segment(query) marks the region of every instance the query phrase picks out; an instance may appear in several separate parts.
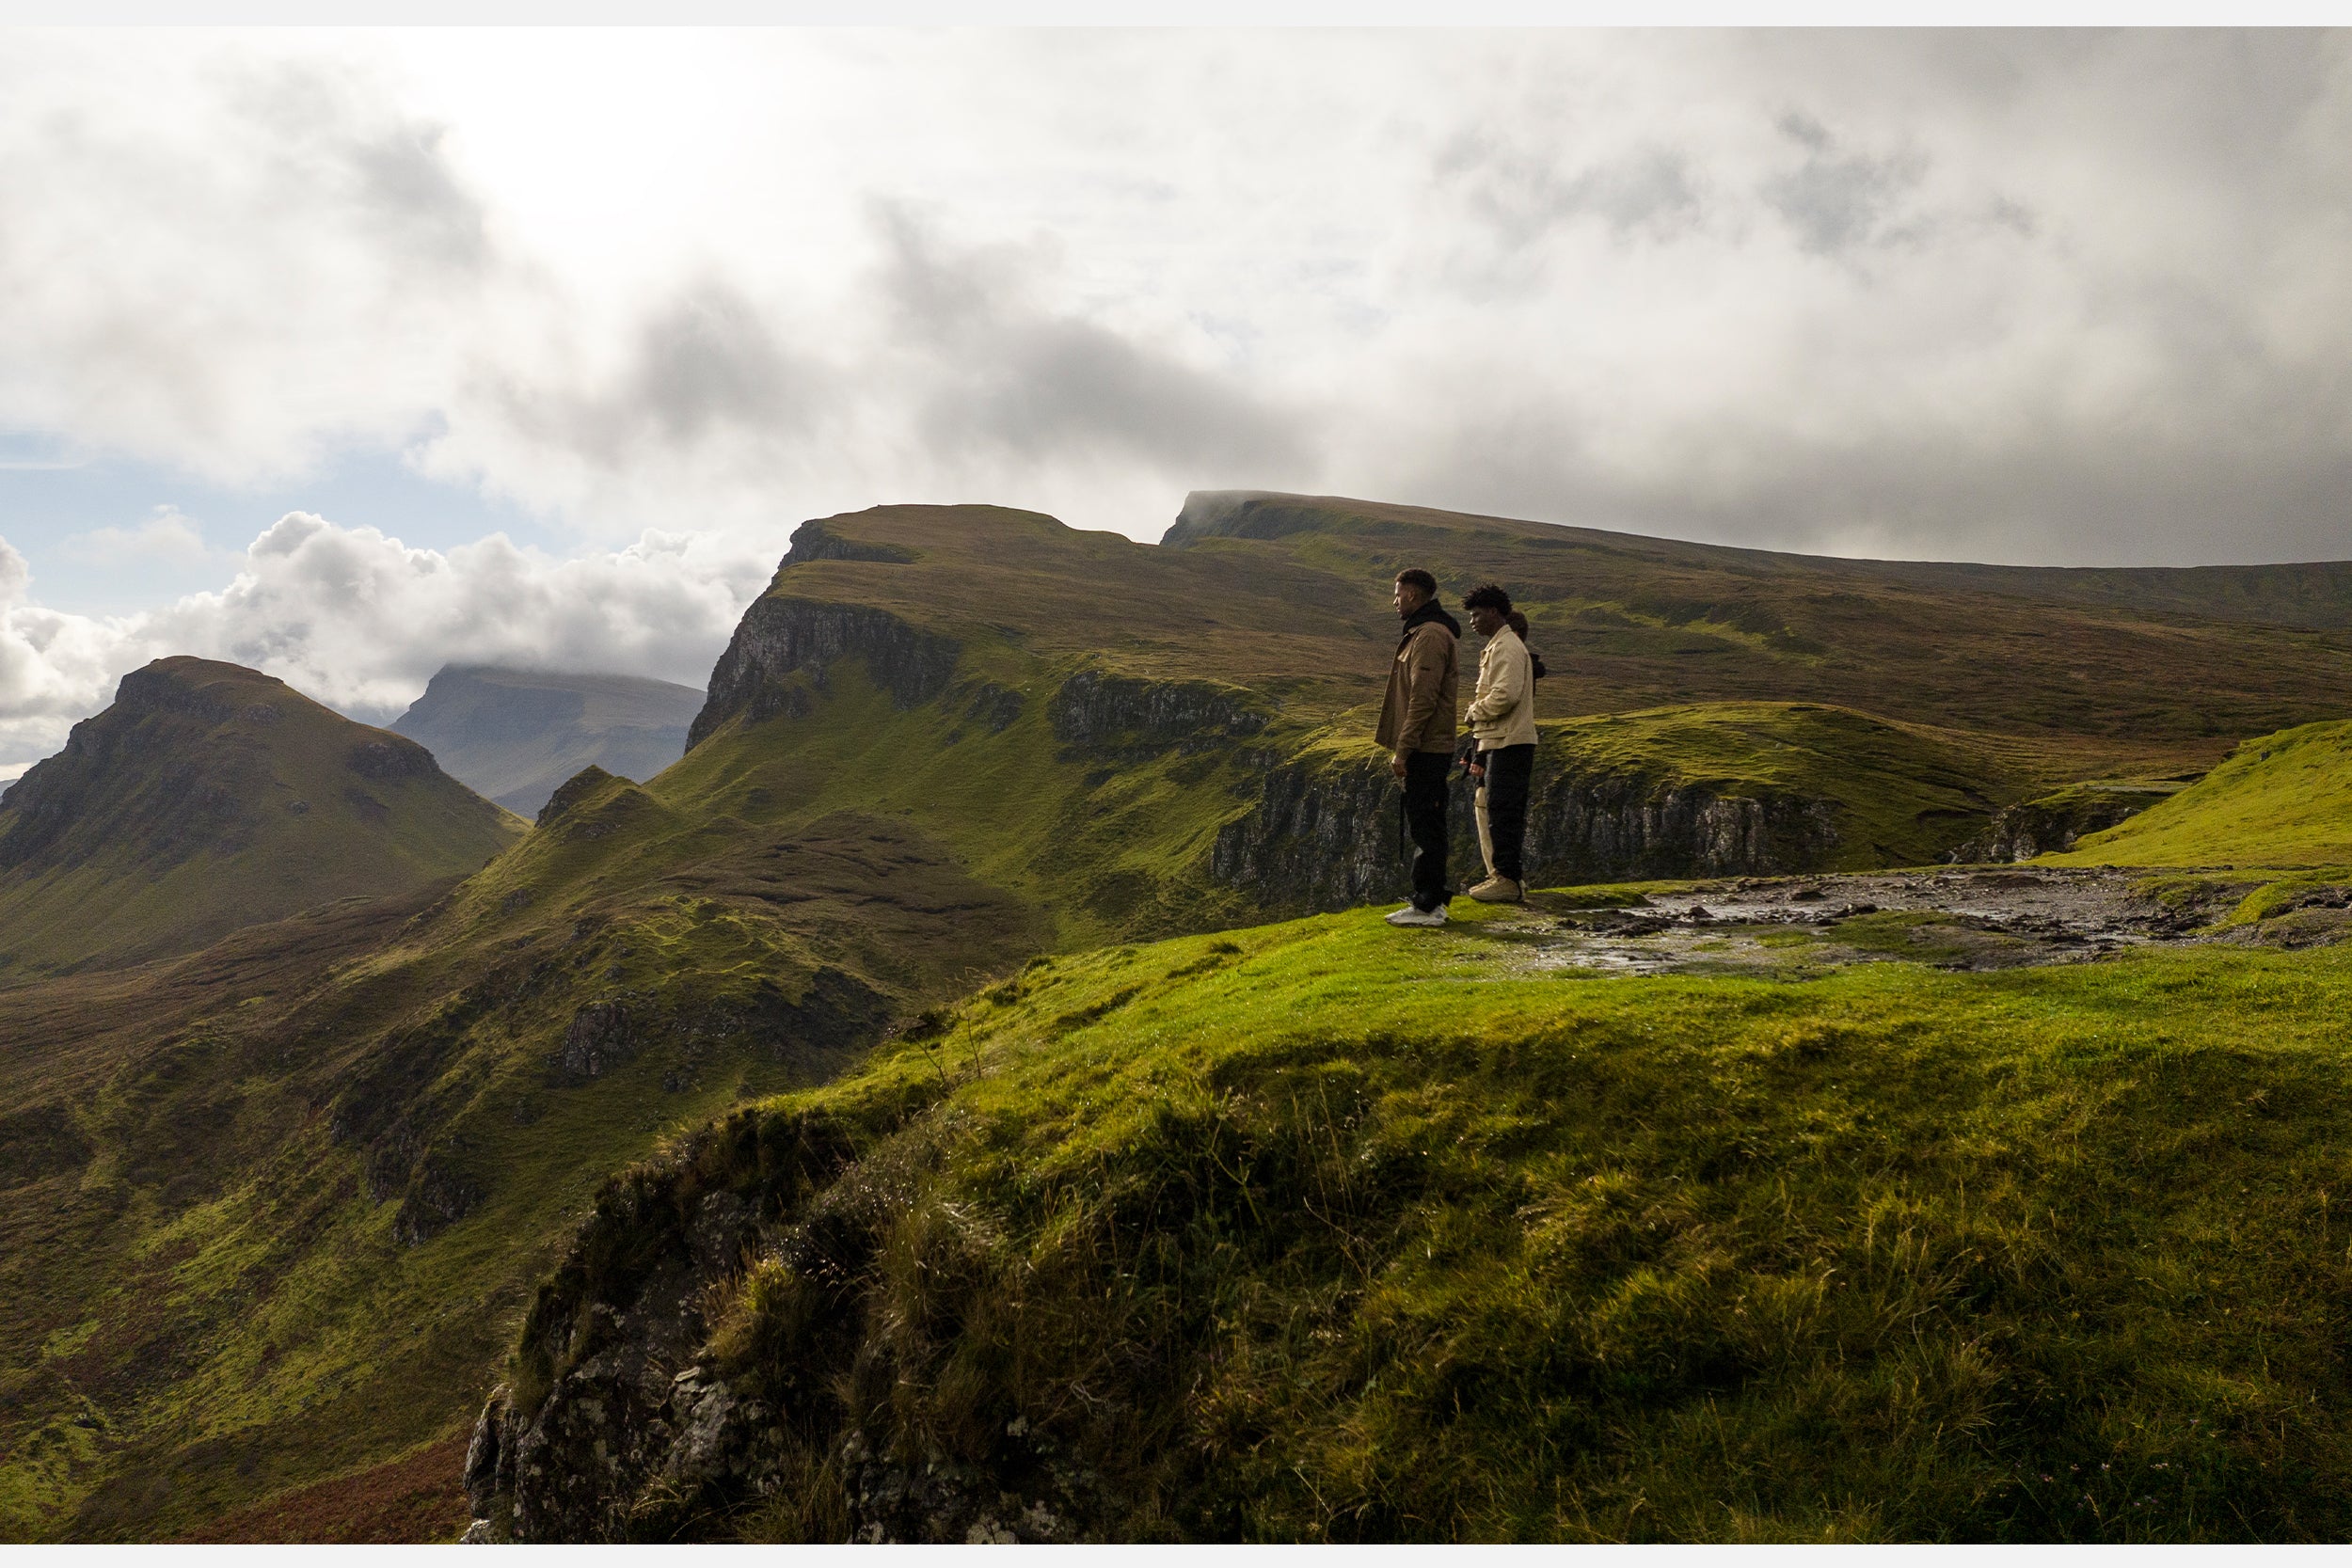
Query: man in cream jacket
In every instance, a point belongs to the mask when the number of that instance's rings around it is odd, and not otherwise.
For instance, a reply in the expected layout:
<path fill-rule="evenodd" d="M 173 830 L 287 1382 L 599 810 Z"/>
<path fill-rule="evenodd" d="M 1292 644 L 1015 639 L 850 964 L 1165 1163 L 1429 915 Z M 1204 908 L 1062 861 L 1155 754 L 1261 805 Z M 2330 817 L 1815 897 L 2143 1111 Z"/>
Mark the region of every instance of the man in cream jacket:
<path fill-rule="evenodd" d="M 1465 715 L 1477 747 L 1470 771 L 1479 785 L 1474 809 L 1488 879 L 1468 891 L 1472 898 L 1488 903 L 1518 902 L 1524 897 L 1522 843 L 1536 740 L 1534 660 L 1521 633 L 1525 619 L 1515 614 L 1509 594 L 1499 585 L 1488 584 L 1473 589 L 1463 601 L 1475 631 L 1486 640 L 1481 656 L 1476 690 Z"/>

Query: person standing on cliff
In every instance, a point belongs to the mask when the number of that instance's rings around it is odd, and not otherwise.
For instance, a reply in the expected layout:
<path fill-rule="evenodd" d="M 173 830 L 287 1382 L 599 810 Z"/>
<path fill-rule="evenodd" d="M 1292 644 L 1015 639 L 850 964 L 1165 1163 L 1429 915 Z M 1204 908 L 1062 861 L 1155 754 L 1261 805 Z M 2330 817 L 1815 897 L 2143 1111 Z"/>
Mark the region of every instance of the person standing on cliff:
<path fill-rule="evenodd" d="M 1526 816 L 1536 742 L 1534 689 L 1540 668 L 1525 642 L 1526 619 L 1515 610 L 1508 593 L 1497 584 L 1475 587 L 1462 601 L 1476 632 L 1486 639 L 1475 692 L 1466 713 L 1476 749 L 1468 772 L 1477 787 L 1475 812 L 1487 879 L 1469 891 L 1471 898 L 1487 903 L 1515 903 L 1523 900 L 1523 845 Z"/>
<path fill-rule="evenodd" d="M 1419 927 L 1441 926 L 1447 921 L 1447 832 L 1448 784 L 1456 728 L 1456 648 L 1461 627 L 1438 601 L 1435 577 L 1419 567 L 1396 575 L 1392 602 L 1403 623 L 1403 634 L 1391 671 L 1375 740 L 1391 752 L 1391 772 L 1404 783 L 1404 814 L 1414 847 L 1411 903 L 1386 917 L 1391 925 Z"/>

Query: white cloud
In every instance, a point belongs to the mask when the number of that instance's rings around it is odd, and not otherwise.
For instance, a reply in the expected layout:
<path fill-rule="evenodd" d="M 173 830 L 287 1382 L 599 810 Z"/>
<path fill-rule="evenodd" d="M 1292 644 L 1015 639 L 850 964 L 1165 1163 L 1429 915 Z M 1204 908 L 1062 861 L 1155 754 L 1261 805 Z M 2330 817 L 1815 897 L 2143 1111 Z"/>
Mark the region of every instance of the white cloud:
<path fill-rule="evenodd" d="M 358 531 L 280 523 L 239 561 L 234 586 L 118 622 L 56 616 L 1 574 L 0 725 L 47 725 L 103 687 L 132 648 L 251 657 L 338 701 L 386 705 L 444 657 L 645 657 L 690 678 L 799 518 L 885 500 L 996 500 L 1152 537 L 1188 487 L 1316 488 L 1755 545 L 2036 561 L 2252 560 L 2352 556 L 2352 38 L 2337 32 L 1677 32 L 13 34 L 0 65 L 0 434 L 36 452 L 176 464 L 225 483 L 301 471 L 336 449 L 389 450 L 577 530 L 580 561 L 536 557 L 496 539 L 434 555 Z"/>
<path fill-rule="evenodd" d="M 147 519 L 132 527 L 107 526 L 69 535 L 57 546 L 61 554 L 72 560 L 96 564 L 150 561 L 181 566 L 203 561 L 210 552 L 198 525 L 175 507 L 166 504 L 155 507 Z"/>
<path fill-rule="evenodd" d="M 286 515 L 249 544 L 230 584 L 135 617 L 65 616 L 32 605 L 24 557 L 0 540 L 0 764 L 33 760 L 56 749 L 72 721 L 105 705 L 120 674 L 165 654 L 190 654 L 255 666 L 354 716 L 380 723 L 397 715 L 444 662 L 501 663 L 561 669 L 624 670 L 700 686 L 745 605 L 762 587 L 774 561 L 720 544 L 717 537 L 649 531 L 629 546 L 563 561 L 516 546 L 501 534 L 445 552 L 407 547 L 373 528 L 344 528 L 310 514 Z"/>
<path fill-rule="evenodd" d="M 2019 560 L 2169 560 L 2341 553 L 2352 268 L 2352 42 L 2337 33 L 1676 33 L 834 34 L 22 36 L 0 71 L 0 423 L 231 477 L 298 469 L 336 442 L 393 443 L 424 467 L 621 540 L 650 525 L 748 526 L 884 499 L 999 499 L 1151 536 L 1196 484 L 1328 488 L 1793 547 L 1866 535 Z"/>

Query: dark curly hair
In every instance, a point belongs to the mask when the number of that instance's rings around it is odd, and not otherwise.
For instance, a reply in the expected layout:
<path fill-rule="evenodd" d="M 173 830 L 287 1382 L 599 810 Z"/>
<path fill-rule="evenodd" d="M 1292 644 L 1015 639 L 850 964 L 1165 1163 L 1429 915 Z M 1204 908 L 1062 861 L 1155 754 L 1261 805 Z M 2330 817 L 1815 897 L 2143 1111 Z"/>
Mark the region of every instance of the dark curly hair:
<path fill-rule="evenodd" d="M 1507 617 L 1513 612 L 1513 602 L 1508 593 L 1498 584 L 1488 583 L 1474 588 L 1463 598 L 1464 610 L 1491 609 Z"/>
<path fill-rule="evenodd" d="M 1437 583 L 1434 576 L 1425 569 L 1413 567 L 1396 573 L 1395 581 L 1416 587 L 1426 596 L 1435 597 L 1437 591 Z"/>

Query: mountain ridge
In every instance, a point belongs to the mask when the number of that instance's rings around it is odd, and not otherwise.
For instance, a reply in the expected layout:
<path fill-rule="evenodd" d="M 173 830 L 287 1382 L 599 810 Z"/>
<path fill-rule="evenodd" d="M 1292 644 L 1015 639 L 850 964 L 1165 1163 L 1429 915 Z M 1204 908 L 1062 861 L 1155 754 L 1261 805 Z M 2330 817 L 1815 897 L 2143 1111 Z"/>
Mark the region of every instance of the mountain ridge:
<path fill-rule="evenodd" d="M 126 674 L 110 707 L 75 726 L 63 751 L 36 765 L 0 795 L 0 975 L 37 974 L 90 963 L 132 962 L 198 948 L 235 928 L 343 897 L 393 895 L 481 866 L 522 832 L 518 820 L 444 774 L 425 749 L 406 737 L 347 720 L 269 676 L 231 664 L 175 656 Z"/>
<path fill-rule="evenodd" d="M 704 702 L 704 691 L 674 683 L 614 673 L 539 671 L 495 665 L 447 664 L 437 671 L 419 698 L 388 727 L 430 748 L 446 771 L 518 816 L 533 816 L 563 781 L 592 764 L 633 780 L 650 778 L 684 753 L 689 722 Z"/>

